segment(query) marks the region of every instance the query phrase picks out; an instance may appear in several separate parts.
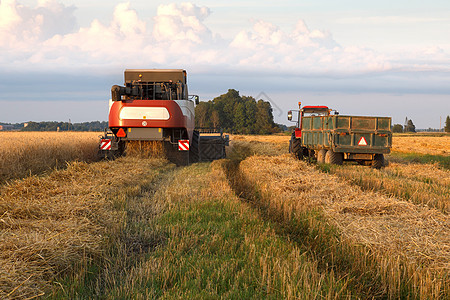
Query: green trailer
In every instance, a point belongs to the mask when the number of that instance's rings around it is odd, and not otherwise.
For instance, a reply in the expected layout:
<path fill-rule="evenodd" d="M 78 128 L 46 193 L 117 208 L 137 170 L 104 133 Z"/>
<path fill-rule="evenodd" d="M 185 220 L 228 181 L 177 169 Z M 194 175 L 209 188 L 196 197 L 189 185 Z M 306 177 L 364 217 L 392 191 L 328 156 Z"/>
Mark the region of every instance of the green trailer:
<path fill-rule="evenodd" d="M 319 163 L 324 163 L 341 164 L 345 161 L 355 161 L 361 164 L 370 165 L 376 168 L 381 168 L 385 164 L 383 155 L 389 153 L 392 143 L 391 118 L 385 117 L 349 116 L 341 115 L 325 106 L 305 106 L 302 109 L 299 102 L 299 110 L 288 112 L 288 119 L 292 121 L 293 112 L 298 112 L 297 125 L 292 134 L 289 148 L 290 152 L 300 159 L 306 156 L 316 158 Z"/>

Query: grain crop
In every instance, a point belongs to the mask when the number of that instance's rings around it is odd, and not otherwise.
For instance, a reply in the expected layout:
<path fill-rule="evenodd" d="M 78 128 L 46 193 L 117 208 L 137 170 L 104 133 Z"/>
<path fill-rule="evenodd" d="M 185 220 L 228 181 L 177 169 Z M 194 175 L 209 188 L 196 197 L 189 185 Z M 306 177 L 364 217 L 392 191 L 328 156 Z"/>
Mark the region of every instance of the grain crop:
<path fill-rule="evenodd" d="M 89 132 L 0 132 L 0 182 L 10 179 L 19 178 L 48 171 L 55 168 L 62 168 L 66 167 L 66 163 L 72 161 L 83 161 L 90 162 L 96 160 L 98 145 L 98 137 L 101 133 Z"/>
<path fill-rule="evenodd" d="M 165 154 L 163 144 L 157 141 L 128 141 L 126 147 L 126 155 L 131 156 L 145 158 L 153 157 L 154 158 L 165 158 Z"/>
<path fill-rule="evenodd" d="M 362 166 L 351 165 L 339 166 L 328 166 L 327 171 L 346 179 L 350 182 L 360 186 L 367 190 L 375 190 L 418 204 L 436 208 L 447 214 L 450 212 L 450 170 L 440 168 L 435 164 L 390 163 L 388 167 L 378 170 Z"/>
<path fill-rule="evenodd" d="M 0 199 L 0 299 L 29 299 L 42 296 L 56 299 L 69 298 L 141 299 L 156 298 L 219 298 L 360 299 L 377 298 L 390 299 L 447 299 L 450 294 L 450 222 L 448 214 L 449 171 L 438 164 L 412 163 L 395 157 L 386 168 L 379 170 L 347 163 L 342 166 L 322 165 L 295 159 L 287 153 L 290 136 L 232 136 L 227 152 L 228 159 L 194 164 L 179 168 L 163 159 L 147 157 L 162 154 L 160 145 L 152 143 L 131 143 L 126 156 L 113 161 L 86 163 L 97 148 L 97 133 L 76 134 L 85 148 L 71 148 L 72 152 L 88 154 L 64 160 L 60 149 L 50 141 L 69 136 L 64 133 L 30 133 L 29 139 L 37 141 L 27 146 L 21 133 L 1 133 L 18 137 L 15 144 L 1 145 L 5 178 L 28 178 L 3 181 Z M 427 143 L 430 152 L 440 156 L 445 136 L 437 144 Z M 65 163 L 31 168 L 39 159 Z M 27 160 L 25 171 L 14 173 L 5 171 Z M 26 150 L 14 159 L 13 145 Z M 413 150 L 404 145 L 398 148 L 407 152 Z M 412 136 L 397 136 L 401 140 Z"/>
<path fill-rule="evenodd" d="M 426 136 L 417 134 L 408 136 L 402 135 L 399 136 L 395 135 L 394 134 L 392 144 L 392 151 L 407 153 L 409 152 L 414 153 L 428 154 L 435 155 L 450 156 L 450 135 L 436 136 Z"/>
<path fill-rule="evenodd" d="M 141 186 L 156 176 L 160 170 L 168 167 L 166 160 L 142 160 L 135 158 L 119 159 L 113 163 L 105 161 L 89 164 L 82 162 L 70 162 L 66 169 L 54 171 L 45 176 L 33 176 L 5 184 L 0 193 L 0 299 L 22 299 L 42 296 L 54 287 L 58 288 L 61 284 L 56 279 L 66 274 L 75 280 L 81 280 L 80 274 L 86 274 L 88 266 L 92 260 L 98 260 L 105 255 L 108 234 L 119 232 L 125 220 L 124 212 L 113 208 L 118 205 L 117 199 L 127 199 L 141 191 Z"/>
<path fill-rule="evenodd" d="M 374 273 L 380 275 L 391 298 L 401 294 L 402 283 L 408 282 L 409 288 L 422 299 L 438 298 L 449 294 L 450 247 L 450 217 L 432 208 L 422 207 L 399 199 L 368 191 L 364 191 L 335 176 L 322 173 L 306 163 L 295 159 L 288 155 L 274 157 L 260 156 L 249 157 L 240 164 L 241 182 L 248 182 L 247 187 L 253 186 L 262 197 L 270 211 L 278 211 L 283 218 L 289 219 L 301 214 L 301 211 L 319 209 L 323 212 L 328 221 L 338 228 L 343 238 L 342 243 L 350 245 L 363 245 L 369 249 L 371 257 L 377 261 Z M 352 263 L 364 266 L 366 257 L 359 257 Z"/>

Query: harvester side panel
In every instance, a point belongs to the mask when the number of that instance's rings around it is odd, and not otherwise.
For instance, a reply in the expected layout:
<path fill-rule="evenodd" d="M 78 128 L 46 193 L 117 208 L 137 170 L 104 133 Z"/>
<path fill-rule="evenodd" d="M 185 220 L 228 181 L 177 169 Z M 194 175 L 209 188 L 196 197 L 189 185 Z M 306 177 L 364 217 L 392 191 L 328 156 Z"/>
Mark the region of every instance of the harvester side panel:
<path fill-rule="evenodd" d="M 188 100 L 180 100 L 176 101 L 170 100 L 129 100 L 127 101 L 119 101 L 113 102 L 110 108 L 109 121 L 109 128 L 116 128 L 123 127 L 127 128 L 131 127 L 166 128 L 185 128 L 188 130 L 193 130 L 194 124 L 194 119 L 192 114 L 189 114 L 190 110 L 186 108 L 184 109 L 187 113 L 187 115 L 183 114 L 183 111 L 178 102 L 193 102 Z M 161 118 L 159 114 L 155 115 L 154 110 L 156 108 L 166 109 L 168 113 L 168 118 Z M 135 109 L 133 115 L 129 114 L 121 114 L 121 111 L 128 108 Z M 121 116 L 127 116 L 131 115 L 133 119 L 121 118 Z"/>

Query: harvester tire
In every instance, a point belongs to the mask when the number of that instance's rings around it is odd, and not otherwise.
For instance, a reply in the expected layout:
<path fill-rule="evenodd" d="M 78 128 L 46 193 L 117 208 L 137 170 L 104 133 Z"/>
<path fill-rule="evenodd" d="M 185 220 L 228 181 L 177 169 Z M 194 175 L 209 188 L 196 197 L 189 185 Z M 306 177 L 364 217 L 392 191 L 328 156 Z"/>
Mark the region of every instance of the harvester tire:
<path fill-rule="evenodd" d="M 199 142 L 200 136 L 198 131 L 194 130 L 193 133 L 192 144 L 190 145 L 189 156 L 189 162 L 191 163 L 195 163 L 199 161 Z"/>
<path fill-rule="evenodd" d="M 322 149 L 318 151 L 317 160 L 318 163 L 325 163 L 325 158 L 327 151 L 328 150 Z"/>
<path fill-rule="evenodd" d="M 189 164 L 189 151 L 179 151 L 178 149 L 178 145 L 173 145 L 169 142 L 165 142 L 164 146 L 165 148 L 165 152 L 168 160 L 178 166 L 185 166 Z"/>
<path fill-rule="evenodd" d="M 326 152 L 325 159 L 325 163 L 333 164 L 338 165 L 342 165 L 343 163 L 343 154 L 338 152 L 334 152 L 333 150 L 329 150 Z"/>
<path fill-rule="evenodd" d="M 375 154 L 375 155 L 372 161 L 372 167 L 376 169 L 380 169 L 385 165 L 384 158 L 383 154 Z"/>
<path fill-rule="evenodd" d="M 303 159 L 303 148 L 301 145 L 301 139 L 298 139 L 293 136 L 291 138 L 291 149 L 294 156 L 299 159 Z"/>

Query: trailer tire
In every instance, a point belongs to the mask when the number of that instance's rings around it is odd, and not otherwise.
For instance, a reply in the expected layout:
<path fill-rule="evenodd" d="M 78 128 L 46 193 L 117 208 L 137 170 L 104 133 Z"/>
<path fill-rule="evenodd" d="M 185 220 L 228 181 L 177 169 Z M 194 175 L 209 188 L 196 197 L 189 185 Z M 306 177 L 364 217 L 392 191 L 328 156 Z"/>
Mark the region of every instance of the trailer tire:
<path fill-rule="evenodd" d="M 320 163 L 325 163 L 325 158 L 327 151 L 328 150 L 322 149 L 318 151 L 317 158 L 317 162 Z"/>
<path fill-rule="evenodd" d="M 293 155 L 297 158 L 301 160 L 302 158 L 303 160 L 303 148 L 301 145 L 301 139 L 298 139 L 294 137 L 291 137 L 291 146 Z"/>
<path fill-rule="evenodd" d="M 372 167 L 376 169 L 381 169 L 384 165 L 384 158 L 383 154 L 375 154 L 375 155 L 372 161 Z"/>
<path fill-rule="evenodd" d="M 342 165 L 343 163 L 343 154 L 338 152 L 334 152 L 333 150 L 329 150 L 326 152 L 325 159 L 325 163 L 333 164 L 338 165 Z"/>

